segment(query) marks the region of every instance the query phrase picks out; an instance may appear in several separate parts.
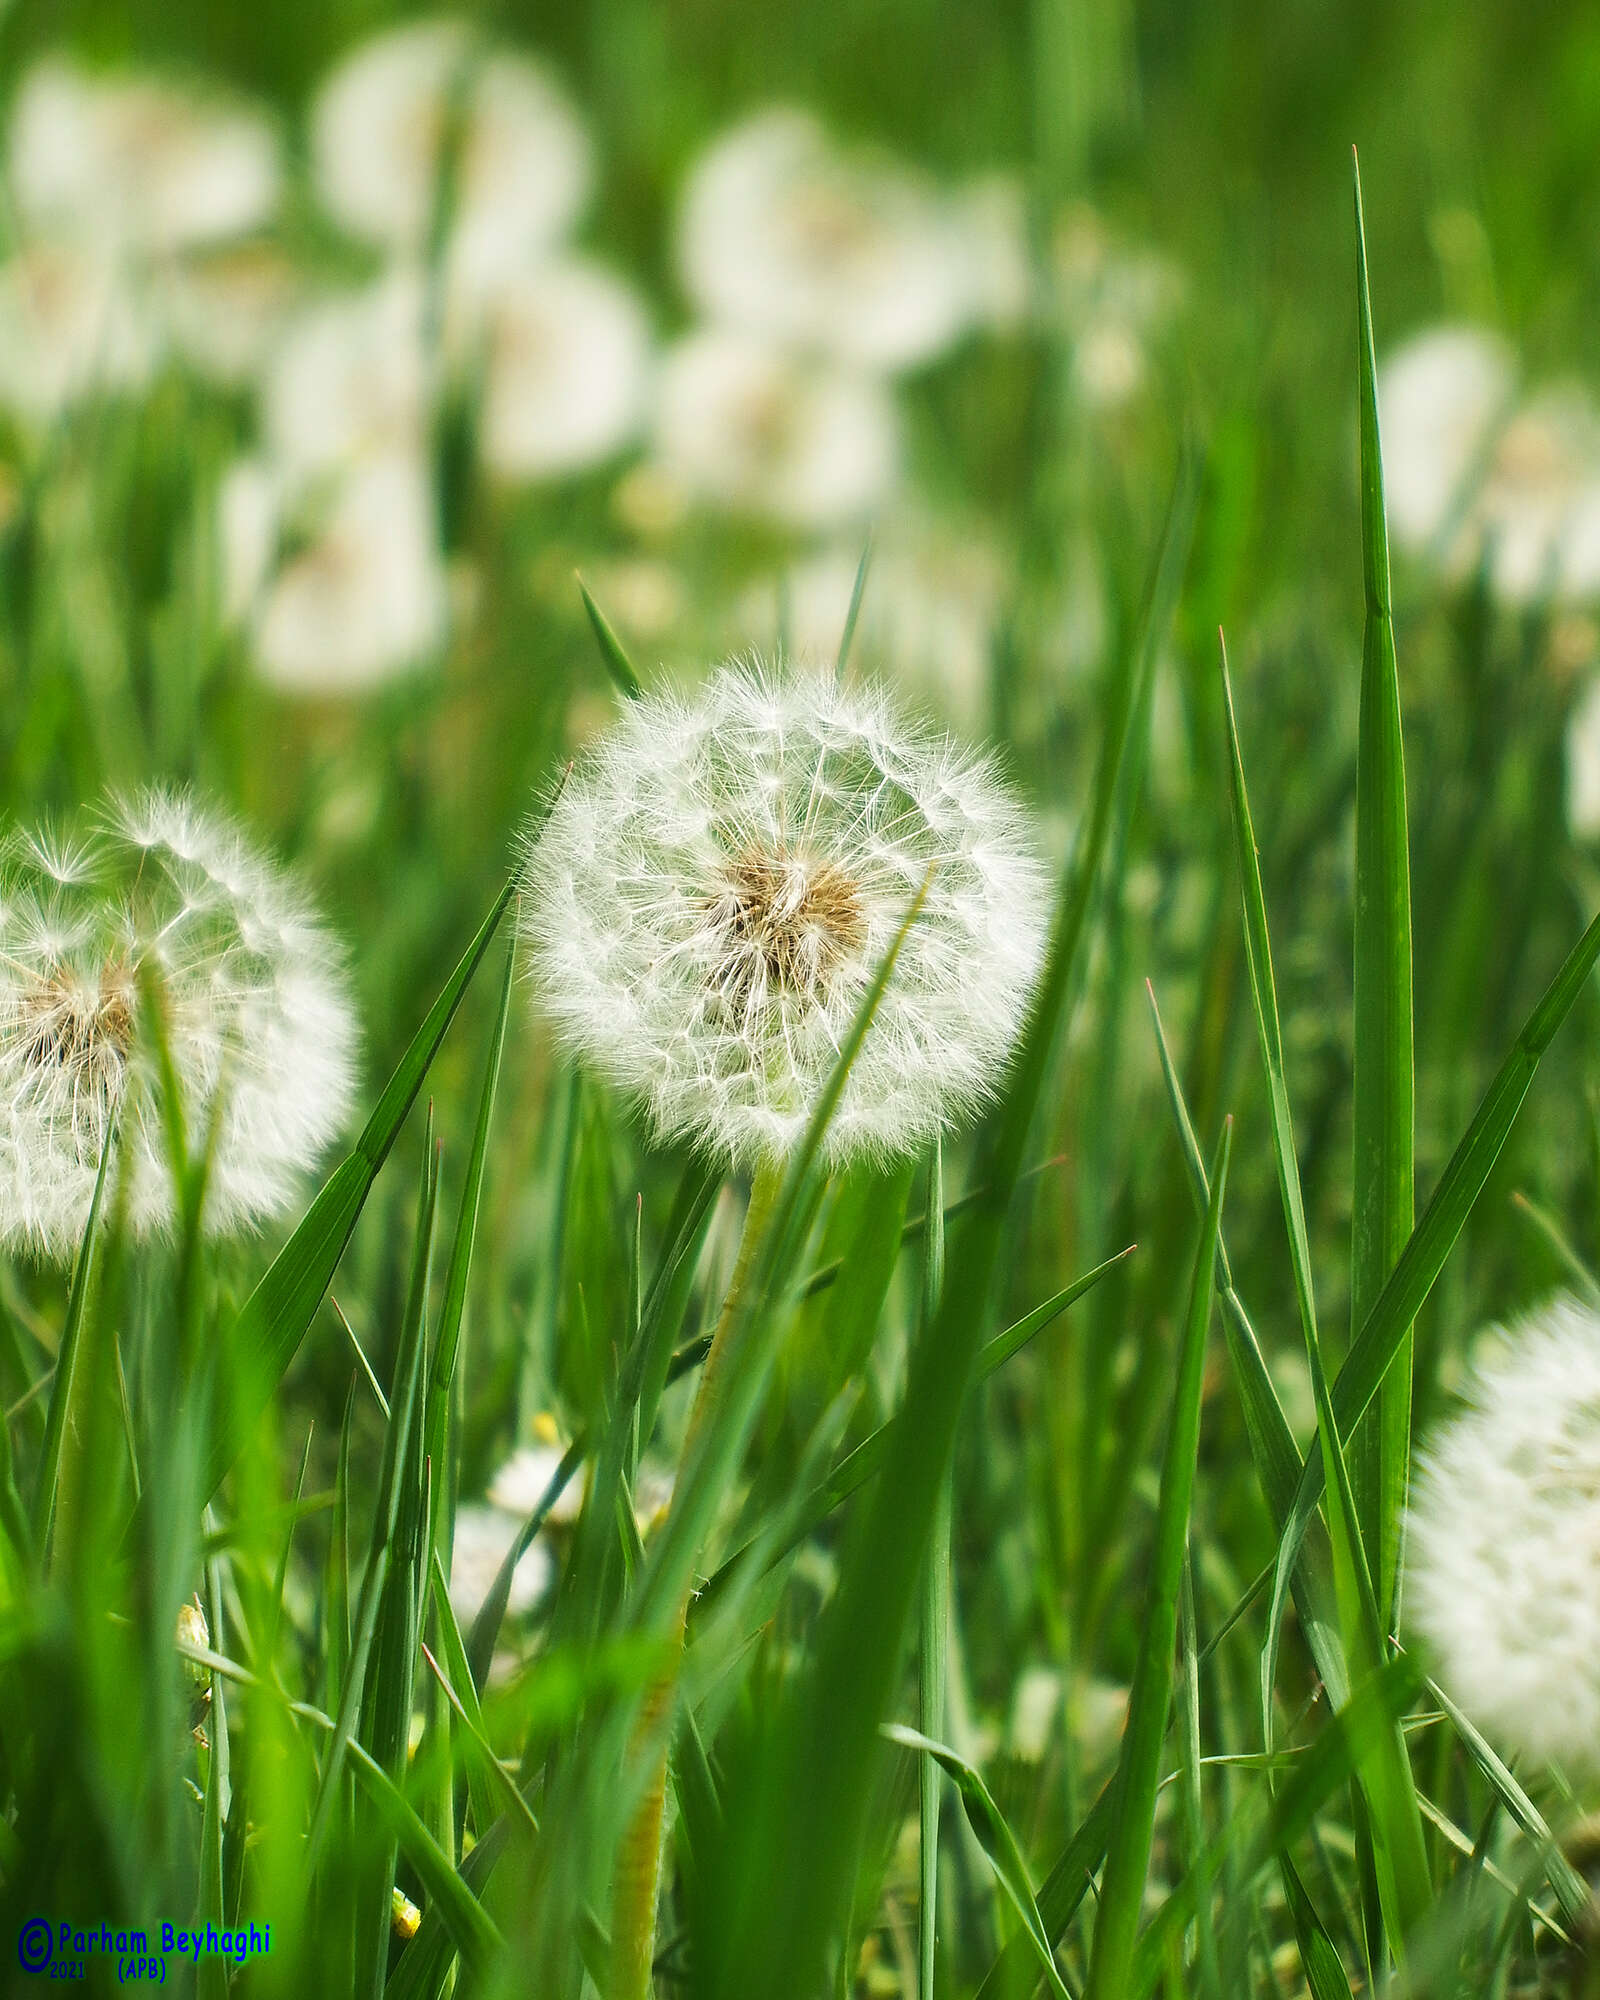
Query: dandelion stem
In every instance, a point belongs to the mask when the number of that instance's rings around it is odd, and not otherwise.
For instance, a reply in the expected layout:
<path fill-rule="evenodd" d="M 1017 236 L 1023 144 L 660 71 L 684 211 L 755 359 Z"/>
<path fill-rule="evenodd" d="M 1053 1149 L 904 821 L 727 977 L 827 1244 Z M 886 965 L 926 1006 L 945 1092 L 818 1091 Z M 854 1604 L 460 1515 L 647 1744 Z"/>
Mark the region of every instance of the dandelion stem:
<path fill-rule="evenodd" d="M 669 1628 L 670 1663 L 646 1691 L 634 1735 L 635 1750 L 649 1746 L 652 1763 L 646 1789 L 625 1830 L 616 1864 L 607 2000 L 648 2000 L 651 1984 L 672 1709 L 685 1638 L 692 1583 L 683 1589 Z M 739 1351 L 731 1336 L 739 1317 L 738 1308 L 772 1215 L 783 1178 L 781 1165 L 768 1162 L 756 1169 L 735 1264 L 701 1374 L 685 1440 L 684 1459 L 721 1408 L 738 1365 Z"/>

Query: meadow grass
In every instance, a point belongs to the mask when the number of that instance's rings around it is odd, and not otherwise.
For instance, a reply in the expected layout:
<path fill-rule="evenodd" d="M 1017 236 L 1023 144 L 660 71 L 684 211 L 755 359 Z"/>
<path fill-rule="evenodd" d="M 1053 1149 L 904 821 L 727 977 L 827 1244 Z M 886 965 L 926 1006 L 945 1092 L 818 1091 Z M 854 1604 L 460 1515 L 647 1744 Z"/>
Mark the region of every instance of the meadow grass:
<path fill-rule="evenodd" d="M 270 691 L 220 612 L 211 503 L 248 417 L 180 371 L 2 438 L 0 804 L 17 824 L 157 775 L 221 796 L 298 864 L 347 945 L 366 1036 L 362 1123 L 282 1223 L 235 1241 L 203 1228 L 217 1130 L 189 1129 L 154 1006 L 175 1202 L 166 1236 L 135 1234 L 112 1138 L 72 1266 L 0 1264 L 0 1879 L 7 1981 L 27 1919 L 123 1931 L 272 1925 L 262 1956 L 170 1958 L 168 1979 L 199 1994 L 872 1996 L 1473 1996 L 1597 1990 L 1582 1782 L 1503 1755 L 1441 1686 L 1405 1625 L 1405 1510 L 1414 1448 L 1452 1399 L 1477 1330 L 1561 1286 L 1599 1297 L 1600 1131 L 1592 1100 L 1597 871 L 1562 823 L 1562 728 L 1586 616 L 1390 563 L 1377 377 L 1387 331 L 1423 308 L 1486 309 L 1488 238 L 1466 207 L 1471 116 L 1504 64 L 1506 27 L 1486 8 L 1457 29 L 1372 20 L 1348 51 L 1247 7 L 1208 28 L 1121 6 L 887 10 L 860 37 L 598 0 L 548 30 L 606 140 L 595 239 L 655 279 L 666 193 L 695 146 L 751 92 L 795 93 L 954 172 L 1023 153 L 1036 226 L 1092 196 L 1149 230 L 1166 199 L 1191 294 L 1136 403 L 1102 421 L 1073 395 L 1064 340 L 1040 331 L 941 361 L 903 392 L 919 481 L 994 527 L 1007 561 L 983 704 L 1055 869 L 1044 967 L 1005 1079 L 981 1117 L 910 1160 L 829 1165 L 828 1130 L 921 905 L 876 969 L 801 1139 L 754 1174 L 647 1140 L 625 1104 L 559 1050 L 523 974 L 518 869 L 595 721 L 682 675 L 791 549 L 779 531 L 694 517 L 665 544 L 689 602 L 656 659 L 605 586 L 661 546 L 619 520 L 607 474 L 511 495 L 476 477 L 441 419 L 435 466 L 454 578 L 478 609 L 441 660 L 361 699 L 301 703 Z M 1576 102 L 1525 159 L 1516 119 L 1596 53 L 1576 19 L 1541 28 L 1493 123 L 1480 203 L 1529 349 L 1591 360 L 1556 222 L 1600 211 L 1567 185 L 1593 114 Z M 0 18 L 8 59 L 70 35 L 98 55 L 204 59 L 291 110 L 356 23 L 88 5 Z M 516 1446 L 553 1437 L 549 1471 L 468 1616 L 451 1590 L 459 1520 Z M 880 519 L 828 668 L 867 671 Z M 1063 663 L 1085 548 L 1102 594 L 1089 658 Z M 1449 48 L 1463 68 L 1406 114 L 1397 74 Z M 1365 200 L 1350 219 L 1342 143 L 1371 129 Z M 1427 214 L 1406 187 L 1430 130 L 1442 194 Z M 1216 187 L 1271 162 L 1298 242 L 1259 191 Z M 783 592 L 741 643 L 771 650 L 791 615 Z M 550 1564 L 531 1609 L 514 1597 L 530 1549 Z M 306 256 L 339 263 L 321 223 L 296 216 Z M 940 50 L 968 37 L 964 110 Z"/>

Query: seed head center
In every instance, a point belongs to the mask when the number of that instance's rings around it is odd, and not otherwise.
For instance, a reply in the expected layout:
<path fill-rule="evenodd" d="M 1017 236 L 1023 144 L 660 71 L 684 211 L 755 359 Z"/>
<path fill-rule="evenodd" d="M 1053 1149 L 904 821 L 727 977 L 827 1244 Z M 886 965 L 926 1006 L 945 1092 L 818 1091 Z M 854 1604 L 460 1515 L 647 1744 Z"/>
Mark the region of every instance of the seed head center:
<path fill-rule="evenodd" d="M 108 962 L 92 977 L 58 965 L 23 995 L 21 1005 L 21 1036 L 23 1059 L 29 1067 L 41 1073 L 60 1072 L 91 1088 L 110 1091 L 119 1081 L 133 1043 L 135 1027 L 134 986 L 128 967 L 120 961 Z"/>
<path fill-rule="evenodd" d="M 708 913 L 719 951 L 712 982 L 719 996 L 744 1019 L 767 1002 L 787 998 L 804 1002 L 821 1002 L 843 963 L 862 945 L 866 928 L 859 887 L 847 869 L 831 860 L 806 853 L 747 849 L 727 862 L 723 883 L 711 900 Z"/>

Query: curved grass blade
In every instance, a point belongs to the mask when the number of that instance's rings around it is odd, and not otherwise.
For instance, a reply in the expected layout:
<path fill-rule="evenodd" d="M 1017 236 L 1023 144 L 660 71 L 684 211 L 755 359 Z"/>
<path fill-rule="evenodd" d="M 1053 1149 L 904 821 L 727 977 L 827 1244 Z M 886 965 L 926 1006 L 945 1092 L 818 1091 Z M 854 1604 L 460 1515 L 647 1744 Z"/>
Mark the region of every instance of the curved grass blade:
<path fill-rule="evenodd" d="M 1063 2000 L 1073 2000 L 1057 1966 L 1045 1924 L 1029 1881 L 1026 1864 L 1019 1845 L 978 1772 L 950 1748 L 918 1731 L 900 1725 L 885 1724 L 881 1733 L 889 1740 L 923 1754 L 927 1761 L 947 1773 L 956 1785 L 973 1832 L 1023 1923 L 1024 1932 L 1053 1991 Z"/>
<path fill-rule="evenodd" d="M 625 699 L 636 700 L 642 697 L 644 688 L 615 631 L 595 601 L 580 575 L 576 579 L 582 600 L 598 645 L 602 660 L 618 691 Z"/>
<path fill-rule="evenodd" d="M 1401 715 L 1391 596 L 1373 334 L 1359 164 L 1353 164 L 1358 295 L 1360 475 L 1365 612 L 1357 761 L 1355 878 L 1351 1334 L 1356 1334 L 1405 1247 L 1414 1222 L 1414 1109 L 1412 955 L 1407 809 Z M 1412 1343 L 1409 1326 L 1402 1331 L 1381 1387 L 1377 1411 L 1353 1428 L 1349 1448 L 1352 1484 L 1383 1632 L 1390 1631 L 1397 1592 L 1401 1520 L 1409 1470 Z"/>
<path fill-rule="evenodd" d="M 1104 1856 L 1111 1821 L 1115 1781 L 1110 1780 L 1042 1884 L 1036 1901 L 1047 1939 L 1059 1943 L 1073 1919 Z M 977 2000 L 1012 2000 L 1019 1991 L 1033 1947 L 1030 1937 L 1015 1937 L 995 1961 L 978 1992 Z"/>
<path fill-rule="evenodd" d="M 869 530 L 856 571 L 846 618 L 841 634 L 835 665 L 836 680 L 843 681 L 846 672 L 873 552 L 873 536 Z"/>
<path fill-rule="evenodd" d="M 1232 1141 L 1232 1121 L 1226 1119 L 1211 1171 L 1211 1195 L 1193 1266 L 1162 1469 L 1149 1590 L 1119 1764 L 1085 2000 L 1121 2000 L 1131 1967 L 1146 1885 L 1160 1777 L 1160 1761 L 1172 1700 L 1173 1662 L 1198 1451 L 1204 1360 L 1212 1307 L 1218 1234 Z"/>
<path fill-rule="evenodd" d="M 373 1185 L 461 1001 L 516 890 L 516 878 L 508 881 L 436 1000 L 382 1094 L 352 1152 L 333 1173 L 290 1238 L 221 1337 L 237 1372 L 232 1393 L 218 1412 L 202 1482 L 202 1498 L 210 1498 L 229 1471 L 250 1425 L 270 1400 L 319 1307 Z"/>
<path fill-rule="evenodd" d="M 70 1417 L 75 1413 L 81 1392 L 76 1364 L 81 1340 L 110 1160 L 116 1143 L 115 1120 L 109 1122 L 85 1229 L 75 1266 L 60 1340 L 35 1490 L 32 1524 L 33 1547 L 42 1559 L 46 1556 L 53 1526 L 64 1441 Z"/>
<path fill-rule="evenodd" d="M 919 1720 L 923 1740 L 932 1753 L 919 1765 L 919 2000 L 933 2000 L 936 1963 L 941 1795 L 939 1754 L 933 1747 L 945 1732 L 950 1609 L 952 1473 L 948 1470 L 934 1523 L 923 1584 L 918 1685 Z M 924 1266 L 922 1322 L 925 1329 L 937 1312 L 944 1281 L 943 1178 L 941 1141 L 936 1136 L 929 1165 L 926 1209 L 930 1222 Z M 1023 1872 L 1022 1885 L 1035 1928 L 1039 1919 Z M 1020 1854 L 1002 1822 L 1008 1853 L 1020 1864 Z"/>

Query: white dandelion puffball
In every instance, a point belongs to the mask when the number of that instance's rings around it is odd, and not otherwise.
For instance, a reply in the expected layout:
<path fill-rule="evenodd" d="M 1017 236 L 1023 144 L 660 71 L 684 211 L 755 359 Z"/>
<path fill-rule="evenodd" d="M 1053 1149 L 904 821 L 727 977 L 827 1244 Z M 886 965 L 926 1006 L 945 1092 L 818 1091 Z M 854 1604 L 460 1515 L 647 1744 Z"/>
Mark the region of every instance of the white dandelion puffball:
<path fill-rule="evenodd" d="M 496 1507 L 470 1503 L 457 1508 L 451 1557 L 449 1595 L 457 1620 L 466 1627 L 476 1618 L 488 1597 L 501 1566 L 520 1532 L 520 1520 Z M 552 1556 L 542 1537 L 535 1537 L 513 1570 L 507 1606 L 508 1615 L 521 1618 L 533 1609 L 548 1590 L 554 1571 Z"/>
<path fill-rule="evenodd" d="M 293 262 L 278 248 L 258 240 L 175 260 L 163 271 L 160 289 L 165 323 L 175 349 L 201 377 L 228 387 L 241 387 L 252 383 L 266 366 L 288 328 L 300 300 L 301 280 Z"/>
<path fill-rule="evenodd" d="M 32 69 L 17 94 L 10 120 L 9 164 L 11 189 L 19 214 L 31 228 L 91 232 L 141 250 L 158 252 L 211 243 L 257 229 L 277 211 L 282 179 L 277 134 L 265 115 L 157 77 L 138 74 L 95 77 L 52 57 Z"/>
<path fill-rule="evenodd" d="M 1519 408 L 1496 436 L 1468 521 L 1469 535 L 1482 546 L 1492 594 L 1503 604 L 1523 607 L 1547 597 L 1570 599 L 1592 595 L 1600 584 L 1600 539 L 1595 530 L 1600 506 L 1600 417 L 1586 391 L 1576 385 L 1561 385 L 1540 391 Z"/>
<path fill-rule="evenodd" d="M 566 1448 L 557 1442 L 536 1442 L 519 1447 L 497 1470 L 490 1483 L 487 1496 L 490 1504 L 522 1522 L 540 1505 L 564 1457 Z M 546 1519 L 560 1525 L 571 1525 L 581 1512 L 584 1489 L 584 1475 L 582 1467 L 569 1479 L 550 1508 Z"/>
<path fill-rule="evenodd" d="M 86 396 L 140 388 L 152 376 L 162 354 L 162 332 L 113 259 L 87 244 L 64 238 L 27 243 L 0 264 L 0 405 L 33 422 L 44 423 Z"/>
<path fill-rule="evenodd" d="M 1442 1684 L 1487 1734 L 1530 1756 L 1593 1773 L 1600 1769 L 1600 1313 L 1573 1300 L 1556 1301 L 1510 1330 L 1493 1355 L 1477 1364 L 1463 1411 L 1443 1424 L 1418 1464 L 1409 1520 L 1407 1609 L 1411 1620 L 1430 1642 Z"/>
<path fill-rule="evenodd" d="M 777 108 L 754 115 L 717 140 L 693 170 L 686 187 L 680 220 L 679 255 L 684 284 L 695 305 L 708 317 L 860 366 L 893 371 L 929 361 L 953 344 L 977 315 L 975 272 L 965 219 L 918 175 L 897 164 L 840 152 L 814 118 L 795 109 Z"/>
<path fill-rule="evenodd" d="M 899 478 L 900 442 L 897 414 L 891 394 L 879 377 L 796 355 L 758 337 L 723 328 L 706 328 L 676 342 L 663 361 L 658 382 L 654 437 L 658 467 L 668 480 L 694 499 L 805 531 L 858 521 L 886 499 Z"/>
<path fill-rule="evenodd" d="M 225 605 L 237 616 L 253 607 L 251 630 L 255 663 L 262 676 L 287 692 L 340 695 L 376 685 L 425 662 L 444 643 L 449 600 L 428 467 L 417 453 L 391 449 L 362 459 L 307 501 L 305 522 L 287 521 L 300 528 L 280 565 L 275 562 L 285 523 L 281 493 L 269 470 L 249 461 L 224 482 L 221 500 Z"/>
<path fill-rule="evenodd" d="M 388 448 L 420 448 L 426 431 L 431 383 L 425 336 L 425 289 L 420 271 L 402 265 L 362 290 L 319 300 L 298 314 L 278 344 L 262 386 L 262 433 L 268 451 L 285 471 L 318 472 Z"/>
<path fill-rule="evenodd" d="M 447 141 L 456 120 L 451 259 L 464 272 L 481 278 L 555 244 L 574 223 L 587 197 L 592 171 L 590 145 L 578 113 L 541 65 L 525 55 L 479 48 L 465 20 L 439 19 L 401 26 L 361 44 L 337 66 L 320 91 L 312 111 L 311 151 L 315 184 L 330 213 L 349 233 L 393 252 L 421 252 L 431 231 Z"/>
<path fill-rule="evenodd" d="M 1050 898 L 1024 815 L 987 762 L 902 721 L 880 691 L 837 685 L 831 673 L 730 664 L 689 699 L 657 694 L 635 702 L 569 779 L 528 855 L 523 923 L 543 1004 L 575 1053 L 643 1105 L 659 1140 L 686 1140 L 742 1164 L 780 1157 L 802 1134 L 867 990 L 931 867 L 932 880 L 823 1142 L 827 1159 L 903 1156 L 976 1111 L 993 1093 L 1023 1019 L 1040 957 Z"/>
<path fill-rule="evenodd" d="M 1579 698 L 1568 721 L 1565 740 L 1568 824 L 1575 838 L 1587 841 L 1600 837 L 1600 678 L 1593 679 Z"/>
<path fill-rule="evenodd" d="M 1472 326 L 1445 325 L 1415 335 L 1386 357 L 1378 373 L 1386 504 L 1390 529 L 1403 547 L 1426 553 L 1459 526 L 1459 517 L 1494 436 L 1509 412 L 1516 385 L 1515 361 L 1503 341 Z"/>
<path fill-rule="evenodd" d="M 149 990 L 157 992 L 191 1148 L 215 1137 L 203 1218 L 210 1233 L 230 1232 L 280 1211 L 342 1121 L 351 1098 L 356 1032 L 339 952 L 299 891 L 232 823 L 180 794 L 153 790 L 112 804 L 76 839 L 13 832 L 0 859 L 0 1243 L 64 1259 L 73 1255 L 83 1231 L 110 1122 L 116 1117 L 129 1225 L 136 1234 L 165 1231 L 175 1218 L 158 1058 L 144 1021 Z"/>
<path fill-rule="evenodd" d="M 479 443 L 485 465 L 497 476 L 512 482 L 554 478 L 603 461 L 629 442 L 644 417 L 650 350 L 648 322 L 637 296 L 625 282 L 589 260 L 566 258 L 537 264 L 505 280 L 459 332 L 450 330 L 463 362 L 480 376 Z"/>

